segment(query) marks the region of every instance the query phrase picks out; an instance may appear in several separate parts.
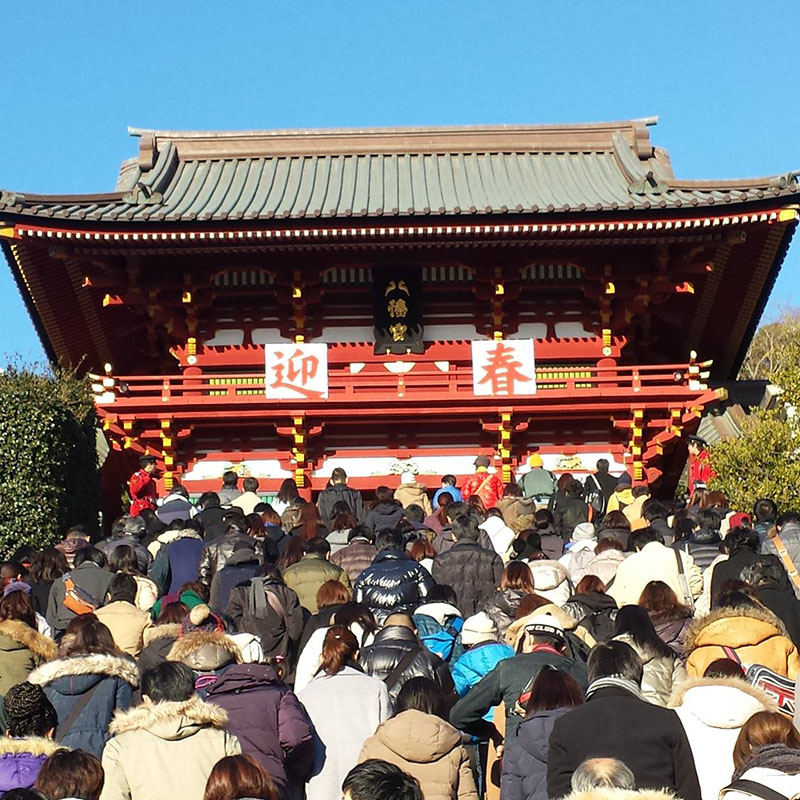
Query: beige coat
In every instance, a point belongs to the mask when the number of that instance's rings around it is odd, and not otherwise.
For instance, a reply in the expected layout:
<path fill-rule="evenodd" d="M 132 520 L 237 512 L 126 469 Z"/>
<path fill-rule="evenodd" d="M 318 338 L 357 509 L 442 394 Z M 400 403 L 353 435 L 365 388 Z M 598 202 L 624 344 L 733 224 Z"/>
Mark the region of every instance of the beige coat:
<path fill-rule="evenodd" d="M 56 658 L 57 646 L 52 640 L 40 634 L 25 623 L 17 620 L 5 620 L 0 623 L 0 696 L 4 696 L 10 687 L 25 681 L 32 670 L 45 662 Z"/>
<path fill-rule="evenodd" d="M 425 800 L 478 800 L 475 784 L 467 753 L 463 745 L 467 738 L 447 722 L 438 717 L 415 710 L 407 710 L 381 724 L 374 735 L 365 741 L 358 762 L 375 758 L 393 763 L 419 780 Z"/>
<path fill-rule="evenodd" d="M 800 672 L 800 656 L 782 623 L 774 614 L 765 608 L 749 609 L 720 608 L 694 622 L 687 632 L 684 641 L 688 655 L 686 667 L 689 677 L 702 677 L 709 664 L 715 660 L 727 657 L 723 647 L 732 648 L 745 667 L 756 663 L 765 666 L 781 675 L 794 679 Z"/>
<path fill-rule="evenodd" d="M 143 636 L 145 631 L 150 628 L 152 624 L 148 613 L 139 609 L 134 605 L 125 601 L 115 601 L 94 611 L 98 619 L 109 628 L 116 644 L 119 649 L 135 658 L 139 655 L 143 647 Z"/>
<path fill-rule="evenodd" d="M 208 777 L 215 763 L 223 757 L 241 753 L 239 740 L 224 729 L 228 720 L 224 710 L 195 696 L 184 702 L 147 703 L 125 712 L 118 712 L 109 728 L 112 737 L 104 748 L 102 762 L 105 773 L 105 782 L 100 800 L 196 800 L 203 797 Z"/>
<path fill-rule="evenodd" d="M 638 604 L 642 592 L 649 581 L 660 580 L 667 584 L 676 594 L 679 600 L 683 601 L 684 593 L 680 581 L 677 557 L 681 559 L 692 596 L 696 599 L 702 591 L 703 585 L 702 572 L 689 554 L 665 546 L 659 542 L 650 542 L 637 552 L 630 554 L 618 567 L 614 581 L 607 593 L 617 601 L 618 606 Z"/>
<path fill-rule="evenodd" d="M 394 491 L 394 498 L 405 508 L 411 505 L 418 505 L 423 508 L 426 516 L 430 515 L 433 511 L 431 503 L 427 493 L 427 486 L 418 482 L 402 484 Z"/>
<path fill-rule="evenodd" d="M 665 790 L 650 789 L 634 790 L 630 790 L 611 788 L 599 787 L 591 790 L 572 792 L 561 800 L 676 800 L 675 795 Z"/>
<path fill-rule="evenodd" d="M 683 683 L 687 678 L 686 670 L 677 655 L 661 656 L 645 650 L 635 643 L 630 635 L 625 634 L 613 638 L 629 645 L 636 651 L 643 663 L 643 677 L 641 685 L 642 695 L 651 703 L 661 706 L 667 706 L 673 691 Z"/>

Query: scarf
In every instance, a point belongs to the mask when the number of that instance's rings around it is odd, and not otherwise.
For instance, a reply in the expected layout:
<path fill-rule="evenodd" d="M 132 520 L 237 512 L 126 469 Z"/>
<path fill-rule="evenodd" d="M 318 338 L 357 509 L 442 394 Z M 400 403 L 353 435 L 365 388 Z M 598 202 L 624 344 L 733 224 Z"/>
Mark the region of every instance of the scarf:
<path fill-rule="evenodd" d="M 622 689 L 643 701 L 645 700 L 641 692 L 640 686 L 633 681 L 617 675 L 597 679 L 590 684 L 586 692 L 587 701 L 597 690 L 605 688 L 615 688 Z"/>
<path fill-rule="evenodd" d="M 800 751 L 781 744 L 770 744 L 757 749 L 751 758 L 744 763 L 733 775 L 734 781 L 742 777 L 743 773 L 753 768 L 767 768 L 774 769 L 787 774 L 800 774 Z"/>

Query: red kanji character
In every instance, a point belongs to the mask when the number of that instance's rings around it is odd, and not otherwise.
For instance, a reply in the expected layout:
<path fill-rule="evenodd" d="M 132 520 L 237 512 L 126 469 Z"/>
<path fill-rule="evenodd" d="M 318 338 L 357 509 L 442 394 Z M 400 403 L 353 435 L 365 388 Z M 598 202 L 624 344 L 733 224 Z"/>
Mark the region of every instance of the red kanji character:
<path fill-rule="evenodd" d="M 514 395 L 514 382 L 528 382 L 533 380 L 518 369 L 523 366 L 522 362 L 515 360 L 513 347 L 507 345 L 502 342 L 498 342 L 494 350 L 488 351 L 489 360 L 484 368 L 485 374 L 478 384 L 491 383 L 492 394 Z"/>

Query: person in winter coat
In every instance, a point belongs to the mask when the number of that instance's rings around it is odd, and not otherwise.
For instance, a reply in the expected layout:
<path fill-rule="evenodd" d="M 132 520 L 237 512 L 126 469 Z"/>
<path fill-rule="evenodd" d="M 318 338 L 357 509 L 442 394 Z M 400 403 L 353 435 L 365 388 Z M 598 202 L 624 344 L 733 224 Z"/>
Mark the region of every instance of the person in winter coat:
<path fill-rule="evenodd" d="M 333 624 L 332 619 L 338 610 L 351 601 L 352 597 L 350 590 L 340 582 L 336 580 L 329 580 L 322 584 L 317 592 L 316 601 L 318 613 L 309 617 L 305 622 L 299 644 L 300 652 L 315 630 L 328 627 Z"/>
<path fill-rule="evenodd" d="M 235 626 L 238 632 L 247 632 L 259 636 L 265 658 L 283 660 L 287 676 L 293 674 L 298 645 L 303 629 L 303 613 L 297 593 L 285 585 L 277 567 L 265 566 L 262 570 L 262 576 L 251 579 L 249 583 L 233 588 L 225 613 Z"/>
<path fill-rule="evenodd" d="M 352 529 L 358 525 L 357 521 L 344 503 L 340 503 L 335 506 L 333 511 L 334 517 L 331 530 L 326 537 L 331 547 L 331 556 L 347 546 L 349 539 L 349 534 Z"/>
<path fill-rule="evenodd" d="M 669 524 L 668 519 L 670 515 L 666 506 L 657 499 L 650 497 L 642 506 L 642 517 L 648 526 L 660 533 L 666 546 L 672 546 L 676 538 L 676 532 Z"/>
<path fill-rule="evenodd" d="M 34 611 L 42 616 L 46 615 L 49 594 L 52 583 L 69 570 L 66 559 L 61 551 L 55 547 L 49 547 L 42 550 L 33 559 L 25 581 L 31 588 L 31 599 Z"/>
<path fill-rule="evenodd" d="M 613 637 L 615 630 L 615 623 L 618 611 L 616 603 L 606 592 L 605 584 L 595 575 L 587 575 L 577 584 L 575 592 L 563 606 L 563 610 L 575 619 L 588 636 L 584 637 L 586 642 L 591 646 L 598 642 L 605 642 Z"/>
<path fill-rule="evenodd" d="M 510 561 L 514 553 L 513 547 L 513 543 L 516 536 L 513 530 L 505 524 L 502 513 L 496 507 L 488 510 L 486 518 L 484 522 L 480 523 L 479 528 L 484 531 L 488 535 L 494 550 L 500 557 L 503 563 L 506 564 Z"/>
<path fill-rule="evenodd" d="M 195 691 L 204 699 L 208 690 L 228 668 L 243 661 L 242 652 L 233 639 L 226 634 L 222 620 L 205 605 L 199 605 L 191 609 L 182 622 L 180 636 L 174 643 L 167 654 L 167 661 L 180 662 L 191 669 L 195 676 Z"/>
<path fill-rule="evenodd" d="M 32 670 L 55 657 L 57 653 L 57 648 L 54 642 L 37 631 L 35 614 L 28 595 L 23 591 L 13 591 L 0 601 L 0 696 L 4 696 L 11 687 L 26 680 Z"/>
<path fill-rule="evenodd" d="M 457 694 L 462 697 L 501 661 L 514 656 L 514 649 L 500 640 L 499 630 L 492 618 L 486 612 L 479 612 L 465 620 L 461 632 L 461 641 L 466 650 L 451 666 L 451 673 Z M 491 720 L 491 711 L 488 711 L 486 719 Z"/>
<path fill-rule="evenodd" d="M 800 602 L 792 593 L 781 588 L 782 573 L 774 562 L 758 561 L 743 569 L 742 576 L 746 583 L 754 590 L 759 601 L 776 615 L 784 624 L 789 635 L 796 647 L 800 647 Z"/>
<path fill-rule="evenodd" d="M 571 533 L 570 540 L 565 547 L 566 551 L 564 555 L 559 558 L 559 562 L 566 567 L 573 585 L 577 584 L 586 573 L 587 567 L 593 560 L 597 543 L 595 527 L 591 522 L 582 522 L 575 526 Z"/>
<path fill-rule="evenodd" d="M 177 521 L 185 521 L 193 518 L 197 514 L 197 510 L 190 500 L 188 492 L 185 487 L 179 484 L 175 483 L 169 495 L 165 497 L 155 512 L 159 520 L 166 525 L 170 525 Z"/>
<path fill-rule="evenodd" d="M 503 761 L 501 783 L 501 795 L 504 800 L 548 800 L 547 783 L 547 766 L 550 734 L 556 720 L 583 703 L 583 690 L 569 675 L 556 669 L 547 668 L 540 671 L 533 682 L 525 706 L 525 717 L 518 727 L 516 736 L 507 743 Z"/>
<path fill-rule="evenodd" d="M 163 592 L 170 594 L 176 592 L 183 584 L 196 578 L 204 549 L 204 543 L 201 533 L 193 528 L 186 527 L 178 531 L 170 531 L 168 540 L 163 543 L 155 557 L 149 574 L 150 578 L 156 582 Z"/>
<path fill-rule="evenodd" d="M 602 519 L 597 526 L 598 536 L 599 542 L 607 538 L 616 539 L 622 546 L 623 552 L 627 550 L 631 531 L 630 527 L 630 523 L 622 511 L 613 511 L 606 514 Z"/>
<path fill-rule="evenodd" d="M 195 518 L 200 525 L 204 541 L 210 542 L 220 538 L 225 534 L 226 524 L 223 519 L 228 510 L 221 506 L 220 496 L 215 492 L 205 492 L 198 499 L 197 506 L 201 509 Z"/>
<path fill-rule="evenodd" d="M 9 689 L 4 698 L 4 711 L 7 735 L 0 738 L 0 792 L 3 796 L 15 789 L 29 789 L 33 787 L 39 772 L 48 757 L 59 748 L 52 738 L 58 723 L 56 711 L 40 687 L 26 682 L 22 682 Z"/>
<path fill-rule="evenodd" d="M 632 481 L 631 477 L 628 473 L 624 473 L 617 478 L 616 488 L 609 498 L 606 509 L 607 514 L 614 511 L 622 511 L 628 506 L 632 504 L 636 499 L 632 492 Z"/>
<path fill-rule="evenodd" d="M 129 576 L 134 580 L 136 589 L 134 599 L 134 604 L 137 609 L 147 612 L 151 610 L 159 595 L 159 590 L 154 581 L 146 577 L 139 572 L 137 559 L 133 547 L 121 545 L 113 550 L 108 569 L 113 574 L 120 574 Z"/>
<path fill-rule="evenodd" d="M 189 610 L 186 605 L 181 602 L 173 602 L 165 605 L 154 625 L 144 632 L 144 646 L 137 660 L 137 664 L 140 675 L 149 669 L 167 660 L 168 654 L 175 642 L 180 638 L 181 624 Z"/>
<path fill-rule="evenodd" d="M 105 570 L 106 560 L 102 552 L 94 548 L 84 548 L 75 554 L 75 568 L 53 582 L 49 595 L 46 616 L 47 622 L 56 634 L 62 633 L 67 627 L 69 622 L 78 616 L 65 606 L 66 587 L 65 580 L 69 577 L 79 589 L 91 596 L 99 608 L 107 593 L 114 576 Z"/>
<path fill-rule="evenodd" d="M 541 560 L 529 560 L 528 565 L 532 574 L 537 594 L 560 606 L 566 602 L 572 594 L 573 590 L 567 569 L 557 561 Z"/>
<path fill-rule="evenodd" d="M 463 617 L 456 603 L 456 594 L 452 587 L 445 584 L 436 584 L 422 604 L 417 607 L 412 619 L 419 640 L 430 650 L 448 663 L 458 658 L 463 652 L 463 646 L 460 636 L 460 631 L 463 624 Z M 439 635 L 445 633 L 450 637 L 446 645 Z M 439 637 L 432 640 L 428 637 Z"/>
<path fill-rule="evenodd" d="M 232 556 L 236 546 L 248 546 L 257 553 L 259 562 L 263 562 L 263 549 L 260 544 L 247 535 L 243 524 L 238 521 L 229 521 L 225 533 L 222 537 L 206 544 L 202 554 L 198 571 L 199 580 L 206 585 L 210 586 L 215 573 L 221 570 Z"/>
<path fill-rule="evenodd" d="M 246 516 L 254 512 L 256 506 L 262 502 L 258 493 L 259 483 L 257 479 L 252 477 L 248 477 L 243 480 L 242 488 L 243 492 L 231 502 L 231 506 L 242 510 L 243 514 Z"/>
<path fill-rule="evenodd" d="M 478 544 L 478 526 L 473 517 L 464 515 L 454 520 L 452 527 L 456 543 L 451 549 L 436 556 L 433 561 L 432 578 L 439 583 L 447 583 L 455 589 L 458 600 L 458 606 L 464 616 L 469 616 L 481 609 L 494 594 L 500 582 L 503 572 L 503 562 L 494 550 L 486 550 Z"/>
<path fill-rule="evenodd" d="M 109 588 L 108 601 L 103 607 L 97 609 L 96 616 L 99 621 L 108 627 L 118 649 L 134 658 L 138 657 L 144 645 L 143 640 L 144 633 L 151 625 L 150 615 L 136 607 L 135 602 L 137 588 L 134 578 L 129 575 L 119 574 L 114 576 Z"/>
<path fill-rule="evenodd" d="M 609 590 L 609 594 L 614 597 L 620 607 L 637 603 L 645 586 L 652 580 L 661 580 L 669 586 L 681 600 L 685 598 L 684 583 L 681 576 L 682 571 L 690 598 L 698 598 L 702 590 L 702 573 L 689 554 L 665 547 L 659 534 L 651 529 L 647 528 L 631 536 L 631 544 L 635 551 L 619 565 L 613 584 Z"/>
<path fill-rule="evenodd" d="M 332 471 L 330 482 L 326 489 L 321 492 L 317 500 L 317 508 L 324 524 L 329 525 L 333 522 L 333 507 L 338 502 L 346 503 L 350 511 L 359 523 L 363 523 L 366 519 L 362 496 L 359 491 L 347 487 L 347 474 L 343 468 L 337 467 Z"/>
<path fill-rule="evenodd" d="M 223 613 L 227 607 L 232 592 L 235 587 L 247 582 L 258 574 L 261 568 L 258 556 L 252 544 L 244 541 L 235 542 L 233 552 L 223 568 L 215 573 L 210 586 L 209 606 L 219 613 Z"/>
<path fill-rule="evenodd" d="M 56 738 L 62 746 L 84 749 L 100 757 L 109 735 L 108 728 L 116 710 L 125 710 L 130 706 L 133 692 L 139 685 L 139 675 L 135 663 L 116 648 L 110 632 L 93 614 L 83 614 L 70 622 L 61 644 L 59 657 L 40 666 L 28 676 L 28 682 L 42 687 L 58 713 L 59 723 Z"/>
<path fill-rule="evenodd" d="M 366 516 L 365 526 L 374 534 L 386 529 L 395 528 L 402 517 L 404 508 L 401 503 L 394 498 L 389 487 L 380 486 L 375 490 L 376 502 Z"/>
<path fill-rule="evenodd" d="M 615 577 L 620 564 L 625 560 L 626 555 L 623 551 L 623 546 L 616 538 L 601 537 L 596 546 L 593 555 L 583 569 L 584 576 L 596 576 L 607 586 L 611 584 Z"/>
<path fill-rule="evenodd" d="M 525 498 L 530 499 L 539 505 L 547 505 L 555 490 L 556 479 L 553 473 L 548 470 L 544 469 L 542 458 L 538 453 L 534 453 L 528 459 L 529 471 L 519 477 L 516 484 Z"/>
<path fill-rule="evenodd" d="M 345 547 L 331 555 L 329 562 L 345 570 L 352 585 L 366 568 L 371 565 L 378 552 L 374 544 L 375 537 L 365 525 L 360 525 L 352 528 L 348 534 L 348 543 Z"/>
<path fill-rule="evenodd" d="M 794 571 L 800 570 L 800 515 L 792 511 L 787 511 L 778 516 L 774 525 L 768 527 L 761 539 L 761 553 L 779 556 L 781 552 L 785 551 L 786 555 L 783 562 L 788 572 L 792 571 L 789 562 L 794 566 Z M 790 581 L 796 597 L 800 599 L 800 577 Z"/>
<path fill-rule="evenodd" d="M 512 562 L 506 566 L 501 577 L 499 588 L 489 599 L 485 607 L 485 612 L 492 620 L 497 630 L 499 640 L 503 639 L 509 627 L 514 620 L 520 603 L 524 597 L 535 593 L 534 580 L 529 565 L 521 562 Z"/>
<path fill-rule="evenodd" d="M 146 672 L 142 679 L 143 703 L 135 708 L 117 714 L 110 727 L 111 738 L 103 751 L 102 762 L 106 778 L 100 800 L 174 800 L 178 798 L 201 797 L 213 765 L 221 758 L 242 752 L 238 739 L 227 730 L 228 720 L 226 712 L 218 706 L 206 702 L 194 695 L 194 680 L 191 670 L 181 664 L 166 662 Z"/>
<path fill-rule="evenodd" d="M 534 513 L 533 524 L 534 529 L 539 538 L 539 551 L 543 553 L 548 560 L 558 560 L 564 553 L 564 541 L 555 529 L 553 515 L 549 509 L 539 509 Z M 521 550 L 515 545 L 514 549 L 518 551 L 517 559 L 531 559 L 530 547 Z M 530 536 L 524 537 L 520 533 L 520 538 L 530 539 Z"/>
<path fill-rule="evenodd" d="M 681 659 L 685 660 L 688 654 L 685 645 L 685 636 L 692 622 L 692 610 L 680 603 L 673 590 L 662 581 L 651 581 L 645 587 L 640 597 L 638 605 L 646 610 L 657 634 Z"/>
<path fill-rule="evenodd" d="M 446 664 L 436 655 L 423 646 L 419 640 L 411 617 L 407 614 L 399 613 L 388 616 L 383 627 L 378 631 L 372 643 L 361 650 L 359 662 L 365 672 L 383 681 L 387 687 L 390 699 L 394 703 L 404 683 L 413 677 L 427 677 L 436 681 L 441 687 L 446 696 L 453 698 L 454 690 L 452 678 Z"/>
<path fill-rule="evenodd" d="M 315 728 L 315 751 L 312 775 L 306 786 L 306 800 L 327 800 L 339 796 L 343 780 L 349 771 L 358 761 L 359 754 L 366 740 L 390 714 L 390 703 L 386 685 L 383 681 L 365 674 L 354 664 L 358 654 L 358 643 L 355 636 L 343 626 L 337 625 L 329 629 L 325 636 L 319 674 L 298 695 Z"/>
<path fill-rule="evenodd" d="M 498 501 L 495 507 L 502 515 L 505 522 L 508 526 L 513 528 L 515 521 L 522 517 L 530 517 L 535 514 L 536 508 L 534 501 L 532 499 L 524 497 L 522 489 L 515 483 L 510 483 L 505 488 L 504 497 Z"/>
<path fill-rule="evenodd" d="M 606 644 L 599 644 L 593 649 L 588 662 L 588 676 L 590 681 L 585 703 L 556 720 L 549 739 L 548 768 L 548 797 L 561 798 L 571 789 L 570 778 L 587 758 L 614 758 L 622 760 L 634 774 L 637 788 L 666 789 L 684 800 L 700 800 L 701 792 L 689 742 L 679 719 L 674 711 L 647 702 L 641 695 L 642 664 L 635 651 L 623 641 L 613 641 Z"/>
<path fill-rule="evenodd" d="M 461 489 L 463 500 L 467 501 L 471 496 L 478 496 L 483 503 L 485 510 L 494 507 L 504 494 L 504 486 L 500 478 L 495 474 L 491 474 L 488 470 L 491 464 L 491 458 L 487 456 L 478 456 L 473 463 L 476 468 L 475 474 L 466 479 Z"/>
<path fill-rule="evenodd" d="M 353 599 L 358 603 L 363 603 L 372 611 L 378 621 L 382 622 L 389 613 L 396 612 L 412 613 L 424 598 L 434 583 L 433 578 L 419 563 L 408 557 L 403 548 L 403 536 L 397 529 L 388 529 L 379 533 L 376 537 L 376 546 L 378 553 L 370 566 L 363 571 L 355 582 L 353 588 Z"/>
<path fill-rule="evenodd" d="M 719 554 L 722 541 L 719 530 L 720 519 L 715 509 L 709 509 L 698 510 L 694 530 L 688 535 L 676 540 L 672 546 L 676 549 L 691 555 L 695 563 L 701 570 L 705 570 Z"/>
<path fill-rule="evenodd" d="M 277 494 L 269 503 L 279 518 L 287 510 L 292 502 L 299 497 L 298 487 L 294 479 L 289 478 L 282 481 Z"/>
<path fill-rule="evenodd" d="M 328 561 L 330 546 L 326 539 L 319 537 L 306 541 L 304 547 L 304 556 L 299 562 L 289 567 L 283 571 L 283 579 L 286 586 L 295 591 L 303 608 L 307 609 L 310 614 L 316 614 L 318 610 L 316 603 L 316 594 L 322 584 L 329 580 L 338 580 L 345 586 L 349 588 L 350 582 L 346 572 Z"/>
<path fill-rule="evenodd" d="M 252 756 L 266 769 L 283 798 L 299 797 L 304 783 L 310 776 L 309 771 L 313 748 L 312 740 L 313 734 L 311 722 L 306 711 L 292 691 L 286 687 L 272 666 L 259 664 L 242 664 L 230 668 L 209 691 L 207 699 L 228 713 L 228 730 L 238 738 L 243 752 Z"/>
<path fill-rule="evenodd" d="M 413 678 L 405 684 L 398 697 L 392 718 L 382 723 L 373 736 L 365 741 L 358 760 L 378 759 L 392 763 L 419 780 L 425 800 L 479 800 L 468 755 L 464 745 L 465 737 L 446 720 L 447 704 L 439 686 L 428 678 Z"/>
<path fill-rule="evenodd" d="M 749 718 L 742 728 L 734 748 L 733 760 L 735 769 L 731 782 L 719 796 L 729 800 L 751 800 L 752 796 L 764 797 L 775 792 L 786 798 L 796 795 L 800 781 L 800 736 L 786 716 L 777 712 L 758 712 Z M 752 781 L 755 785 L 739 782 Z"/>
<path fill-rule="evenodd" d="M 658 636 L 646 611 L 638 606 L 629 605 L 621 607 L 616 615 L 614 640 L 624 642 L 634 649 L 643 663 L 643 676 L 640 684 L 642 696 L 651 703 L 666 707 L 674 688 L 686 680 L 686 671 L 680 659 Z"/>
<path fill-rule="evenodd" d="M 74 568 L 74 558 L 76 553 L 80 550 L 92 547 L 90 534 L 80 525 L 74 526 L 68 530 L 65 539 L 54 546 L 64 557 L 67 563 L 67 569 L 63 569 L 62 573 Z M 118 520 L 121 529 L 123 522 Z M 35 566 L 32 562 L 31 567 Z"/>
<path fill-rule="evenodd" d="M 401 504 L 402 508 L 404 509 L 411 505 L 419 505 L 423 510 L 426 516 L 432 513 L 433 509 L 427 493 L 427 486 L 415 480 L 414 475 L 408 471 L 401 474 L 401 481 L 400 486 L 394 491 L 394 499 Z"/>
<path fill-rule="evenodd" d="M 143 574 L 147 573 L 152 562 L 152 556 L 143 543 L 148 531 L 145 515 L 139 517 L 131 516 L 123 518 L 121 527 L 114 526 L 110 537 L 98 543 L 96 547 L 102 551 L 107 561 L 109 561 L 116 547 L 125 545 L 135 549 L 138 570 Z M 167 527 L 163 526 L 162 530 Z"/>
<path fill-rule="evenodd" d="M 755 714 L 762 711 L 778 711 L 774 700 L 761 690 L 751 685 L 741 678 L 729 677 L 705 677 L 687 680 L 675 688 L 669 704 L 678 714 L 690 744 L 702 792 L 702 800 L 717 800 L 722 789 L 729 783 L 734 770 L 733 750 L 742 727 Z"/>
<path fill-rule="evenodd" d="M 577 525 L 588 521 L 588 507 L 583 498 L 583 486 L 577 479 L 571 479 L 564 490 L 564 498 L 558 502 L 554 510 L 554 528 L 563 540 L 568 540 Z"/>
<path fill-rule="evenodd" d="M 566 641 L 563 627 L 552 615 L 535 613 L 524 619 L 524 628 L 514 657 L 502 660 L 463 697 L 453 707 L 450 714 L 450 722 L 457 727 L 483 739 L 496 738 L 497 734 L 492 724 L 485 721 L 486 712 L 503 702 L 506 710 L 506 739 L 511 742 L 522 719 L 518 702 L 521 694 L 529 683 L 542 669 L 552 667 L 568 673 L 582 686 L 586 686 L 586 674 L 584 666 L 565 655 Z"/>
<path fill-rule="evenodd" d="M 781 621 L 771 612 L 741 592 L 733 592 L 719 597 L 716 607 L 706 616 L 695 621 L 686 633 L 685 644 L 688 654 L 686 667 L 689 677 L 702 676 L 710 663 L 720 658 L 731 657 L 745 665 L 760 664 L 786 677 L 795 678 L 800 670 L 800 658 Z"/>
<path fill-rule="evenodd" d="M 453 522 L 460 516 L 472 516 L 479 525 L 481 521 L 472 509 L 465 503 L 458 503 L 452 502 L 445 507 L 445 515 L 448 522 L 434 538 L 433 543 L 433 548 L 436 554 L 441 554 L 452 548 L 455 543 L 455 538 L 452 529 Z M 481 547 L 488 550 L 494 550 L 491 539 L 485 530 L 479 527 L 479 536 L 478 541 Z"/>

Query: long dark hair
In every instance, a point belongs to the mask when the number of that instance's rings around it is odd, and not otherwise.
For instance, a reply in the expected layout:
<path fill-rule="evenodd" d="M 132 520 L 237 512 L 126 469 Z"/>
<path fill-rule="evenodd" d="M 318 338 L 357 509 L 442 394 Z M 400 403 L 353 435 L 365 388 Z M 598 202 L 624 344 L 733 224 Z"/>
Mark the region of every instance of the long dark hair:
<path fill-rule="evenodd" d="M 278 569 L 282 571 L 300 561 L 304 554 L 304 538 L 301 536 L 293 535 L 289 539 L 284 548 L 275 565 Z"/>
<path fill-rule="evenodd" d="M 110 559 L 110 571 L 133 576 L 141 576 L 138 566 L 138 561 L 134 547 L 130 545 L 118 545 L 113 549 Z"/>
<path fill-rule="evenodd" d="M 19 590 L 11 592 L 5 597 L 0 600 L 0 620 L 14 620 L 23 622 L 35 631 L 37 628 L 37 623 L 34 608 L 28 594 L 24 591 Z"/>
<path fill-rule="evenodd" d="M 552 667 L 545 667 L 539 672 L 532 685 L 530 696 L 525 706 L 526 718 L 540 711 L 552 710 L 560 708 L 577 707 L 583 703 L 583 692 L 575 680 L 568 674 Z"/>
<path fill-rule="evenodd" d="M 660 657 L 675 656 L 674 652 L 658 635 L 647 611 L 639 606 L 635 605 L 626 605 L 618 610 L 615 625 L 614 637 L 627 634 L 640 649 Z"/>
<path fill-rule="evenodd" d="M 316 506 L 312 503 L 305 503 L 300 510 L 297 527 L 302 529 L 301 536 L 307 541 L 324 535 L 325 529 Z"/>
<path fill-rule="evenodd" d="M 406 710 L 416 710 L 439 717 L 444 720 L 448 719 L 447 703 L 441 687 L 432 679 L 425 677 L 416 677 L 407 681 L 402 687 L 395 703 L 394 714 L 396 716 Z"/>
<path fill-rule="evenodd" d="M 294 479 L 289 478 L 282 482 L 277 495 L 277 499 L 284 503 L 289 504 L 299 496 L 297 485 Z"/>
<path fill-rule="evenodd" d="M 34 557 L 29 569 L 28 577 L 30 584 L 47 583 L 51 583 L 68 571 L 68 565 L 65 557 L 61 551 L 54 547 L 49 547 L 44 549 Z"/>
<path fill-rule="evenodd" d="M 377 632 L 378 626 L 372 611 L 366 606 L 362 604 L 354 602 L 347 602 L 335 612 L 334 620 L 337 625 L 342 625 L 349 628 L 352 624 L 357 624 L 363 629 L 364 633 L 360 646 L 364 646 L 364 643 L 368 636 Z"/>
<path fill-rule="evenodd" d="M 649 582 L 644 588 L 639 599 L 638 605 L 647 611 L 650 617 L 657 620 L 676 617 L 691 617 L 691 610 L 685 605 L 680 602 L 677 596 L 670 586 L 662 581 L 655 580 Z"/>
<path fill-rule="evenodd" d="M 121 652 L 117 647 L 109 628 L 98 619 L 95 615 L 90 613 L 81 615 L 74 618 L 68 623 L 65 634 L 61 642 L 60 657 L 67 657 L 79 655 L 99 654 L 121 656 Z"/>

